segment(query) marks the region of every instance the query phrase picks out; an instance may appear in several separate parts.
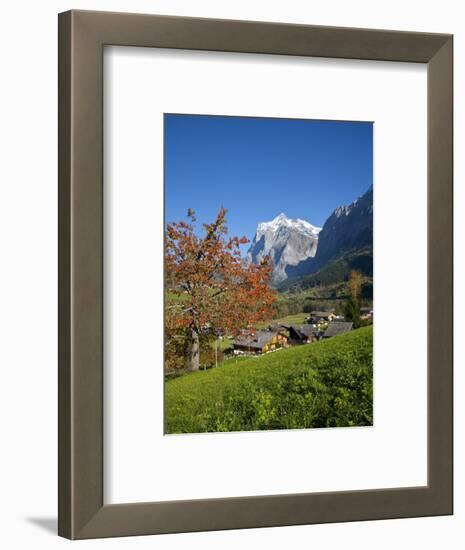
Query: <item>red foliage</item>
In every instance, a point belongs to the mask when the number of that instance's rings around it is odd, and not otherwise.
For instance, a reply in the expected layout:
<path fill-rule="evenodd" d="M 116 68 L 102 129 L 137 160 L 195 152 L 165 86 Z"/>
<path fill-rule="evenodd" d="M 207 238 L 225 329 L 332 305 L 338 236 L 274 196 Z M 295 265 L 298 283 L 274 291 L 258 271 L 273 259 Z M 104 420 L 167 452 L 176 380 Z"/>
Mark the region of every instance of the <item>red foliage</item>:
<path fill-rule="evenodd" d="M 269 317 L 272 306 L 276 299 L 276 293 L 269 285 L 272 267 L 267 260 L 259 265 L 248 263 L 241 257 L 240 245 L 248 242 L 247 238 L 227 237 L 226 211 L 222 206 L 213 224 L 203 224 L 204 231 L 202 237 L 195 233 L 195 212 L 189 209 L 188 214 L 189 222 L 181 221 L 168 224 L 166 229 L 165 244 L 166 291 L 170 294 L 165 310 L 165 321 L 167 330 L 176 331 L 186 329 L 186 334 L 192 331 L 200 337 L 206 333 L 235 335 L 241 330 Z"/>

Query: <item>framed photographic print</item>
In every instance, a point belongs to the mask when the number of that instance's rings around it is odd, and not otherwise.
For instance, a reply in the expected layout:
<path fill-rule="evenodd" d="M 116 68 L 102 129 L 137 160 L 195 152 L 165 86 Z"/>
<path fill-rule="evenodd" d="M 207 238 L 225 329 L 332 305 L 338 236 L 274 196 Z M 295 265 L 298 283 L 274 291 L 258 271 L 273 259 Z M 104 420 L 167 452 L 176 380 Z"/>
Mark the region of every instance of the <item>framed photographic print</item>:
<path fill-rule="evenodd" d="M 452 514 L 452 41 L 451 35 L 79 11 L 59 15 L 59 534 L 72 539 Z"/>

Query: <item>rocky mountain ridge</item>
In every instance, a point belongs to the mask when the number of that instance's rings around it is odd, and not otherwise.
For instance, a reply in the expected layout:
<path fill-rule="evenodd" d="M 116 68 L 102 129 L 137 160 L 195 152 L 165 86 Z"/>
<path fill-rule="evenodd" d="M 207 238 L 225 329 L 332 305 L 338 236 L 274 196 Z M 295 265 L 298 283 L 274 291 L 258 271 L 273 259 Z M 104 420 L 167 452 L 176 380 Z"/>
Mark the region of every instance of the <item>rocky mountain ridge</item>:
<path fill-rule="evenodd" d="M 279 284 L 287 279 L 308 275 L 316 272 L 335 259 L 355 250 L 372 248 L 373 242 L 373 190 L 372 185 L 366 193 L 348 205 L 339 205 L 328 218 L 321 229 L 302 219 L 289 219 L 283 212 L 270 221 L 259 223 L 253 240 L 247 254 L 247 260 L 256 263 L 260 262 L 265 256 L 269 256 L 273 264 L 273 284 Z"/>

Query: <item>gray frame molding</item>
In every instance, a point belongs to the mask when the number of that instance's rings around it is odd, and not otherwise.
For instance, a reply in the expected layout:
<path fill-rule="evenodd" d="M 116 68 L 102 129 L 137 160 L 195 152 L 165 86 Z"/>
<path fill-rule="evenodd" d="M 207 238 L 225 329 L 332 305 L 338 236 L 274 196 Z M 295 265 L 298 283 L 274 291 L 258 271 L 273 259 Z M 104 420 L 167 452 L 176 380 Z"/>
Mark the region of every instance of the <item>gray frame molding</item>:
<path fill-rule="evenodd" d="M 453 108 L 452 85 L 453 64 L 451 35 L 238 21 L 80 11 L 59 14 L 59 534 L 72 539 L 365 520 L 451 514 L 453 509 L 452 310 L 453 267 L 452 262 Z M 103 505 L 103 85 L 103 45 L 117 45 L 395 61 L 427 63 L 428 74 L 428 308 L 435 316 L 434 326 L 428 325 L 428 485 L 424 487 L 163 502 Z"/>

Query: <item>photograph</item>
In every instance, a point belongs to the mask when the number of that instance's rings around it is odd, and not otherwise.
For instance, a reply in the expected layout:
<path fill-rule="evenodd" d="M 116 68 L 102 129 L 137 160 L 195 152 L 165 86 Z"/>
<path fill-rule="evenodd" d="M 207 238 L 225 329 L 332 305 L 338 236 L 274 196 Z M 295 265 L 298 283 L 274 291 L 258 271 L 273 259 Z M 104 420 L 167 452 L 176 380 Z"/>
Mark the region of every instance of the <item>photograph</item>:
<path fill-rule="evenodd" d="M 164 194 L 165 198 L 164 275 L 164 324 L 165 434 L 373 426 L 373 126 L 372 122 L 291 119 L 175 114 L 164 114 Z"/>

